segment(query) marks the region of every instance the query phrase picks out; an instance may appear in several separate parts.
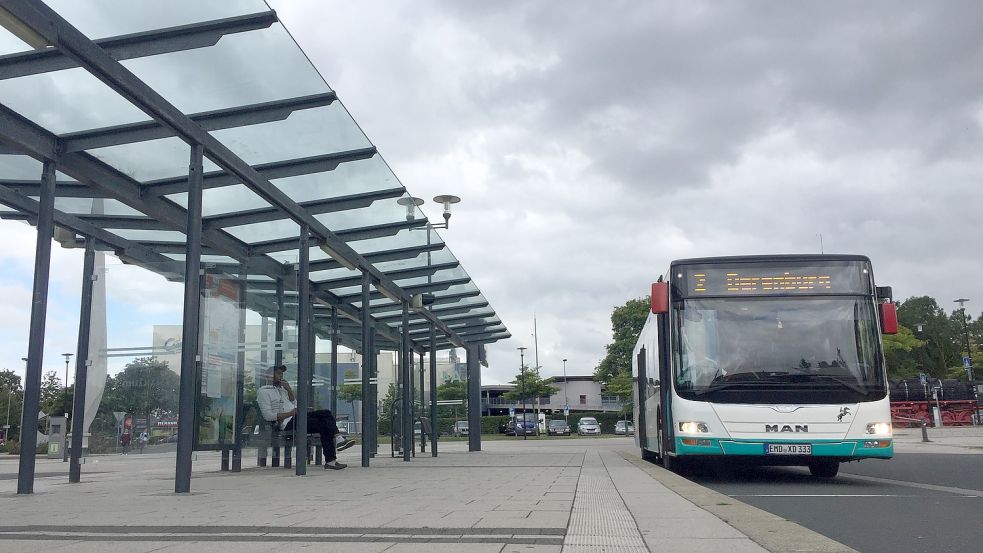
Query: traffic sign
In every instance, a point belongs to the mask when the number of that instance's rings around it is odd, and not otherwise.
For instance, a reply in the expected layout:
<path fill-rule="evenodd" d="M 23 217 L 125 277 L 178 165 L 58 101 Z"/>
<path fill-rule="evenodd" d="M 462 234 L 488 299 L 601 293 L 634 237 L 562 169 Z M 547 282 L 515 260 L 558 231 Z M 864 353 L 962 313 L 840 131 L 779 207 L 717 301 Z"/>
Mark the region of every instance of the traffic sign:
<path fill-rule="evenodd" d="M 510 417 L 514 417 L 515 415 L 515 409 L 514 407 L 510 407 L 509 410 L 509 415 Z"/>
<path fill-rule="evenodd" d="M 972 365 L 972 361 L 971 357 L 967 355 L 968 356 L 963 356 L 963 364 L 964 368 L 970 368 Z"/>

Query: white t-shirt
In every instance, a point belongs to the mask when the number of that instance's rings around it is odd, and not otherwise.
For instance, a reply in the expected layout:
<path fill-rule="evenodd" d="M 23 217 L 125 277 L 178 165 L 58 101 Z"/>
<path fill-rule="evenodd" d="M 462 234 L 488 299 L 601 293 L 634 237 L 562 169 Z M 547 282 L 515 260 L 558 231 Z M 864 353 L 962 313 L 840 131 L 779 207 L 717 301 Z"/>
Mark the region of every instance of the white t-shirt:
<path fill-rule="evenodd" d="M 278 414 L 292 411 L 296 408 L 296 404 L 290 400 L 287 392 L 284 388 L 271 385 L 263 385 L 257 392 L 257 402 L 264 419 L 271 422 L 276 421 Z M 294 417 L 290 416 L 280 421 L 279 425 L 281 429 L 285 429 L 288 423 Z"/>

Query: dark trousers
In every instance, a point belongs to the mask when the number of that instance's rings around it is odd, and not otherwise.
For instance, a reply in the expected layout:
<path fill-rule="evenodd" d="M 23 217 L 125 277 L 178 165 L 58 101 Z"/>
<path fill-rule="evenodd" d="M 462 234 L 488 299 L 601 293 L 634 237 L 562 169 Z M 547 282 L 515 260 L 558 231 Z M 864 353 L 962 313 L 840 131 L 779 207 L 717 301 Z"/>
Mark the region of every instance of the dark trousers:
<path fill-rule="evenodd" d="M 309 411 L 307 414 L 307 433 L 319 434 L 324 455 L 324 459 L 327 464 L 336 461 L 336 454 L 335 437 L 338 433 L 337 424 L 331 410 L 323 410 Z M 297 417 L 293 417 L 288 423 L 284 430 L 290 432 L 294 431 L 294 422 Z M 298 451 L 298 456 L 305 453 Z"/>

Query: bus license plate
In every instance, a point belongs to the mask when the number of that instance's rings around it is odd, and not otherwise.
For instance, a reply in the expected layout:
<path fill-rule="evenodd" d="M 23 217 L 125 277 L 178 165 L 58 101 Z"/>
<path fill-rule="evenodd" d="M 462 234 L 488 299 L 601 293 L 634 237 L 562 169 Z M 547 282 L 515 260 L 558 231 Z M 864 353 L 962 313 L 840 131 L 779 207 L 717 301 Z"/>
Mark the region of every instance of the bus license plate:
<path fill-rule="evenodd" d="M 764 453 L 770 455 L 812 455 L 812 444 L 765 444 L 765 449 Z"/>

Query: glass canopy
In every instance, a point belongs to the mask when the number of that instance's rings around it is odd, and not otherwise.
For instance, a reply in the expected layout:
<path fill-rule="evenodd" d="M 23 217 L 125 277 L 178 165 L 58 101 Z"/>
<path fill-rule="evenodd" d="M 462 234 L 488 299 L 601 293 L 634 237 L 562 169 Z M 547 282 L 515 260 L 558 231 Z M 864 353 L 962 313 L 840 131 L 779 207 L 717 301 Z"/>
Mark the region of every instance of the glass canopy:
<path fill-rule="evenodd" d="M 373 289 L 368 307 L 361 304 L 361 271 L 349 269 L 352 259 L 337 259 L 314 245 L 310 250 L 312 291 L 319 302 L 314 323 L 323 331 L 328 323 L 323 305 L 334 305 L 344 317 L 343 332 L 352 343 L 360 342 L 360 331 L 350 323 L 367 307 L 378 327 L 397 331 L 402 323 L 402 305 L 390 299 L 393 289 L 409 295 L 432 294 L 434 303 L 426 310 L 412 308 L 409 327 L 412 339 L 427 348 L 430 317 L 438 320 L 462 342 L 491 342 L 511 336 L 482 294 L 419 207 L 410 213 L 397 201 L 411 196 L 267 4 L 257 0 L 210 2 L 174 0 L 163 11 L 152 0 L 49 0 L 46 4 L 118 62 L 127 79 L 101 75 L 89 62 L 51 47 L 35 50 L 5 29 L 0 30 L 0 201 L 10 207 L 0 217 L 32 221 L 35 215 L 11 194 L 39 198 L 41 159 L 56 157 L 56 225 L 84 234 L 88 224 L 111 233 L 104 247 L 152 269 L 161 257 L 184 260 L 189 145 L 180 128 L 148 111 L 146 97 L 133 85 L 146 86 L 260 175 L 261 184 L 281 193 L 287 203 L 272 201 L 224 163 L 206 151 L 203 200 L 203 262 L 234 275 L 247 274 L 248 301 L 259 311 L 267 310 L 281 280 L 288 296 L 297 288 L 292 265 L 299 261 L 298 237 L 305 216 L 351 248 L 340 256 L 361 258 L 359 265 L 390 282 L 389 295 Z"/>

